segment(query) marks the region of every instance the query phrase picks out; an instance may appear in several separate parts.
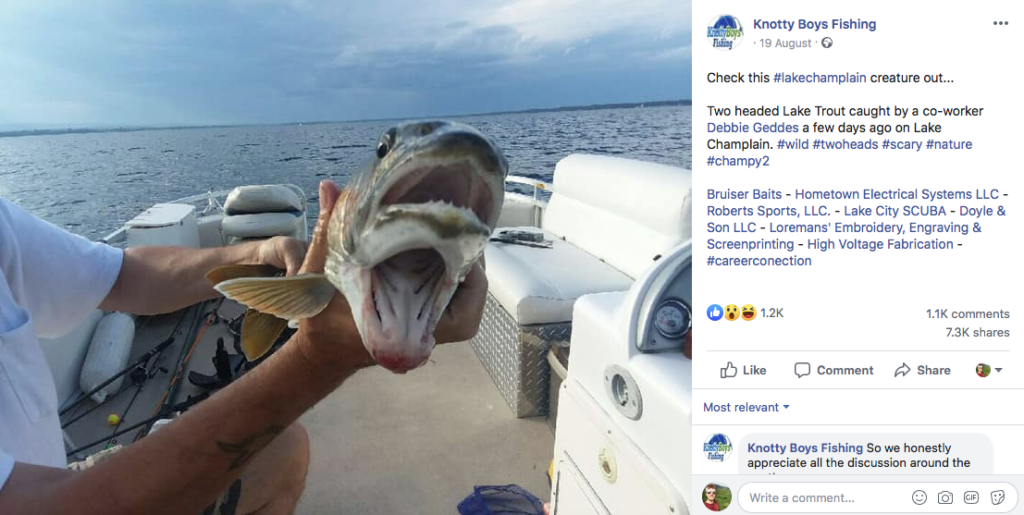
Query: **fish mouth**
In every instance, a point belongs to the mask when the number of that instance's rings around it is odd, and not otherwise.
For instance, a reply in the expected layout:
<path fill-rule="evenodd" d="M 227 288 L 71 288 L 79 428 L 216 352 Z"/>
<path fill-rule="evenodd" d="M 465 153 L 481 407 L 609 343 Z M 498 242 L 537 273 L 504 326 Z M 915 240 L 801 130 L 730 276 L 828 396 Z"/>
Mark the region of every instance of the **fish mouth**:
<path fill-rule="evenodd" d="M 467 159 L 454 163 L 422 166 L 409 171 L 401 178 L 391 185 L 380 201 L 379 206 L 403 204 L 421 204 L 431 202 L 442 202 L 470 210 L 483 222 L 493 224 L 492 215 L 495 202 L 491 189 L 487 183 L 475 170 Z"/>
<path fill-rule="evenodd" d="M 442 313 L 457 285 L 445 272 L 446 266 L 439 253 L 433 249 L 415 249 L 401 252 L 364 271 L 369 288 L 363 307 L 363 319 L 366 331 L 367 348 L 380 365 L 396 373 L 404 373 L 422 365 L 427 361 L 435 343 L 433 333 Z"/>

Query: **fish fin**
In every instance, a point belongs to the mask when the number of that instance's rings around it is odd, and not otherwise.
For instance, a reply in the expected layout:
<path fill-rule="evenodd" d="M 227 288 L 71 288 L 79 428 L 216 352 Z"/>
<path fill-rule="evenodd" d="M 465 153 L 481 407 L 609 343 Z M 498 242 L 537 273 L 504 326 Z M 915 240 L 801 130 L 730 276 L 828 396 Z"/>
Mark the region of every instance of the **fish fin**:
<path fill-rule="evenodd" d="M 248 265 L 229 265 L 217 267 L 209 271 L 206 275 L 207 280 L 215 285 L 228 280 L 246 277 L 272 277 L 280 274 L 284 271 L 270 265 L 256 264 L 250 264 Z"/>
<path fill-rule="evenodd" d="M 251 277 L 231 279 L 218 284 L 214 287 L 227 297 L 255 310 L 287 320 L 312 317 L 324 309 L 331 300 L 336 290 L 323 274 L 302 274 L 294 276 L 261 278 Z"/>
<path fill-rule="evenodd" d="M 248 362 L 255 361 L 266 354 L 281 335 L 288 322 L 283 319 L 251 309 L 249 309 L 243 319 L 241 337 L 241 348 Z"/>

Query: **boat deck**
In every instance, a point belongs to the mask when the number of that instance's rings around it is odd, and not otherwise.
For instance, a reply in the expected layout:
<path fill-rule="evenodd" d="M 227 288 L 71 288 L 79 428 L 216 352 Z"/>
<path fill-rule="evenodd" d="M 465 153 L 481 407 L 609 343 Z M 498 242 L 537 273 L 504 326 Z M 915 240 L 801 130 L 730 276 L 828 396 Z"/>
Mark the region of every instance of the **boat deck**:
<path fill-rule="evenodd" d="M 378 367 L 359 372 L 300 419 L 311 438 L 311 463 L 305 492 L 296 514 L 342 513 L 360 515 L 457 514 L 456 506 L 476 485 L 517 483 L 544 500 L 550 495 L 546 474 L 553 451 L 553 435 L 543 419 L 515 419 L 467 342 L 438 346 L 427 365 L 405 375 L 396 375 Z M 185 341 L 195 308 L 187 314 L 175 342 L 164 351 L 161 365 L 171 370 L 169 374 L 159 374 L 143 387 L 120 427 L 124 428 L 151 415 L 165 390 L 183 349 L 186 354 L 193 341 Z M 76 447 L 109 436 L 113 429 L 105 423 L 108 413 L 123 413 L 136 388 L 129 388 L 67 429 Z M 130 362 L 169 336 L 181 313 L 151 317 L 138 331 Z M 232 339 L 224 322 L 211 325 L 204 333 L 186 369 L 213 374 L 212 358 L 218 337 L 224 337 L 230 352 Z M 228 301 L 219 310 L 220 315 L 229 318 L 241 313 L 241 306 Z M 187 375 L 175 399 L 180 400 L 201 391 L 187 382 Z M 135 430 L 117 439 L 119 443 L 129 444 L 135 435 Z M 80 412 L 94 406 L 90 399 L 79 408 Z M 99 444 L 84 453 L 98 452 L 104 446 Z M 216 305 L 209 302 L 203 310 L 208 311 Z"/>

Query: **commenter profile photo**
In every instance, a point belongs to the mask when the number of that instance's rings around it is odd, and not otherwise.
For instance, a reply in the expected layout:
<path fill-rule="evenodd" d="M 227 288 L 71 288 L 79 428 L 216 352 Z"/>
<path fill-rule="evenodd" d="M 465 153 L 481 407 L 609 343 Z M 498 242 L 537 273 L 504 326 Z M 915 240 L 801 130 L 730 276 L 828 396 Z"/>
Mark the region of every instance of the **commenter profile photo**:
<path fill-rule="evenodd" d="M 980 363 L 976 365 L 975 373 L 980 377 L 988 377 L 991 373 L 991 368 L 988 364 Z"/>
<path fill-rule="evenodd" d="M 713 483 L 710 483 L 703 488 L 702 498 L 705 508 L 711 511 L 723 511 L 731 504 L 732 498 L 731 490 L 726 486 Z"/>

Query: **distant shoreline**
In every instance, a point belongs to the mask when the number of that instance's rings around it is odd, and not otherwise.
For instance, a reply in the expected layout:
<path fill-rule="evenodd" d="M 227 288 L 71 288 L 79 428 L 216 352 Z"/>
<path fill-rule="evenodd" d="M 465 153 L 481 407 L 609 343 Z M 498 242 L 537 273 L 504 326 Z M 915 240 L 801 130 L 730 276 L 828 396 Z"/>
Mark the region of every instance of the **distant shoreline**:
<path fill-rule="evenodd" d="M 7 137 L 38 136 L 120 132 L 228 128 L 263 126 L 286 126 L 343 123 L 353 123 L 375 121 L 398 120 L 404 118 L 380 118 L 373 119 L 274 123 L 268 124 L 206 125 L 158 126 L 89 128 L 35 129 L 4 131 L 0 131 L 0 138 Z M 476 116 L 484 116 L 514 114 L 530 114 L 554 112 L 633 108 L 680 106 L 688 106 L 692 104 L 691 100 L 663 100 L 657 101 L 583 105 L 579 106 L 567 106 L 548 108 L 536 108 L 520 110 L 419 117 L 413 118 L 460 118 Z"/>

